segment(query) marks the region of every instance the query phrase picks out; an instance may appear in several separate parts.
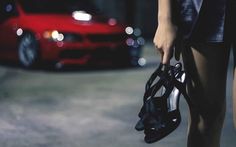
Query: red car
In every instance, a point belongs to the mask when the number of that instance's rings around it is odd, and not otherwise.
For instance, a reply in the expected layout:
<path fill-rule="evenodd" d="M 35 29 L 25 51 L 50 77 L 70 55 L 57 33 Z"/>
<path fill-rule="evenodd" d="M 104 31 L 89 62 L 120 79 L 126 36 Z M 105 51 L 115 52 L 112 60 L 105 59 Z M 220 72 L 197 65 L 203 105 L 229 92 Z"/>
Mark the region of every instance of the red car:
<path fill-rule="evenodd" d="M 43 61 L 55 62 L 58 67 L 69 64 L 74 64 L 79 65 L 99 63 L 111 63 L 118 64 L 122 63 L 133 65 L 144 65 L 145 61 L 141 56 L 141 47 L 144 43 L 144 40 L 141 36 L 141 31 L 118 23 L 115 19 L 104 17 L 94 6 L 89 0 L 0 0 L 0 59 L 9 59 L 17 60 L 25 67 L 32 67 Z"/>

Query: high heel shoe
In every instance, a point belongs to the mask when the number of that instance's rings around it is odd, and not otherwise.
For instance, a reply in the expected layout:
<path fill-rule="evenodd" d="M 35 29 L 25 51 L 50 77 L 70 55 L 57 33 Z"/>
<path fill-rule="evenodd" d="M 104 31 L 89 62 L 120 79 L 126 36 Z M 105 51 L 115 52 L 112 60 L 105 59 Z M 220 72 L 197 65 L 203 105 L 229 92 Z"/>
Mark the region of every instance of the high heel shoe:
<path fill-rule="evenodd" d="M 177 63 L 175 66 L 165 65 L 161 64 L 156 71 L 152 74 L 146 85 L 145 92 L 143 99 L 143 105 L 139 114 L 140 119 L 134 128 L 139 131 L 144 130 L 145 136 L 144 140 L 148 143 L 152 143 L 157 141 L 163 138 L 175 130 L 179 125 L 181 121 L 181 118 L 179 110 L 179 102 L 180 94 L 182 93 L 186 99 L 188 104 L 190 101 L 186 92 L 186 75 L 184 71 L 182 71 L 182 67 L 181 63 Z M 161 86 L 163 91 L 161 96 L 156 96 L 156 94 L 161 88 Z M 154 80 L 159 77 L 159 79 L 155 84 Z"/>
<path fill-rule="evenodd" d="M 155 89 L 159 89 L 162 87 L 162 95 L 163 93 L 165 88 L 161 86 L 163 86 L 164 85 L 166 81 L 164 77 L 165 76 L 165 72 L 163 68 L 165 68 L 163 64 L 161 62 L 159 66 L 155 71 L 154 71 L 148 80 L 145 86 L 145 90 L 143 98 L 143 105 L 138 115 L 140 118 L 140 119 L 135 126 L 135 128 L 137 131 L 141 131 L 144 130 L 144 121 L 147 117 L 148 113 L 145 112 L 149 111 L 145 109 L 147 109 L 150 102 L 148 101 L 147 101 L 151 96 L 155 87 Z M 174 69 L 173 67 L 173 72 L 176 77 L 180 75 L 179 73 L 181 70 L 182 66 L 181 64 L 176 64 Z M 177 92 L 172 92 L 172 95 L 175 94 L 179 93 Z M 169 104 L 171 104 L 170 102 Z"/>

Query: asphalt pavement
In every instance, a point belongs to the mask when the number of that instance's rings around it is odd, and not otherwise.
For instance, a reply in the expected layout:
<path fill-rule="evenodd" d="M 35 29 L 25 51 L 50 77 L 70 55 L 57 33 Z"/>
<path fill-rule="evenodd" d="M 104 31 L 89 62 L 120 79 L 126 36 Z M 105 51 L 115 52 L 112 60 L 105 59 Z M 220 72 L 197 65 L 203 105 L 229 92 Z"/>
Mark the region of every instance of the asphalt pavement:
<path fill-rule="evenodd" d="M 61 71 L 41 70 L 25 70 L 17 66 L 12 66 L 0 65 L 0 147 L 155 147 L 186 147 L 186 139 L 188 112 L 188 108 L 185 101 L 181 98 L 181 111 L 182 121 L 179 127 L 171 134 L 160 141 L 149 145 L 144 143 L 143 138 L 143 134 L 134 130 L 134 125 L 138 119 L 137 114 L 142 104 L 142 97 L 144 90 L 144 85 L 148 77 L 153 71 L 158 64 L 159 60 L 151 44 L 147 44 L 144 48 L 144 56 L 147 60 L 147 66 L 142 68 L 97 69 Z M 227 109 L 226 118 L 221 141 L 222 147 L 236 147 L 236 131 L 233 126 L 232 117 L 232 103 L 231 99 L 232 93 L 232 57 L 229 66 L 227 90 Z"/>

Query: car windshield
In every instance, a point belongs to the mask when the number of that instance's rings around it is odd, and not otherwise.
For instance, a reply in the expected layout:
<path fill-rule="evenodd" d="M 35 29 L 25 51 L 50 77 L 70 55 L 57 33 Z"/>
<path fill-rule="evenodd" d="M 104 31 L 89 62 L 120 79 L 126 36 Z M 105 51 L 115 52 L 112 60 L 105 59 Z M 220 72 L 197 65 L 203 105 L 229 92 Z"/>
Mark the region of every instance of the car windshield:
<path fill-rule="evenodd" d="M 92 0 L 19 0 L 19 2 L 26 13 L 53 13 L 58 14 L 56 13 L 63 14 L 70 14 L 75 11 L 85 11 L 88 13 L 95 14 L 99 14 L 100 12 L 94 5 L 91 1 Z"/>

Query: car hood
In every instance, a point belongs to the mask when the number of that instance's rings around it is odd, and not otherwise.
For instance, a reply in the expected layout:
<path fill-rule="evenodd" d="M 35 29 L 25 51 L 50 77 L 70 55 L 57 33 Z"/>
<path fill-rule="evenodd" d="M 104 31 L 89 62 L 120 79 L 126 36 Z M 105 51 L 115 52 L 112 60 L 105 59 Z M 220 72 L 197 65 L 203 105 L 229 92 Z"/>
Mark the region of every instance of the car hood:
<path fill-rule="evenodd" d="M 88 34 L 86 33 L 120 33 L 125 32 L 124 29 L 124 25 L 119 24 L 113 25 L 109 25 L 108 20 L 107 18 L 106 21 L 97 19 L 99 18 L 98 16 L 92 17 L 94 18 L 90 21 L 84 22 L 86 21 L 81 21 L 75 20 L 72 16 L 68 15 L 28 15 L 21 19 L 22 23 L 20 24 L 24 24 L 24 27 L 30 28 L 30 29 L 39 31 L 52 30 L 56 30 L 64 32 L 72 32 L 76 33 L 76 32 Z"/>

